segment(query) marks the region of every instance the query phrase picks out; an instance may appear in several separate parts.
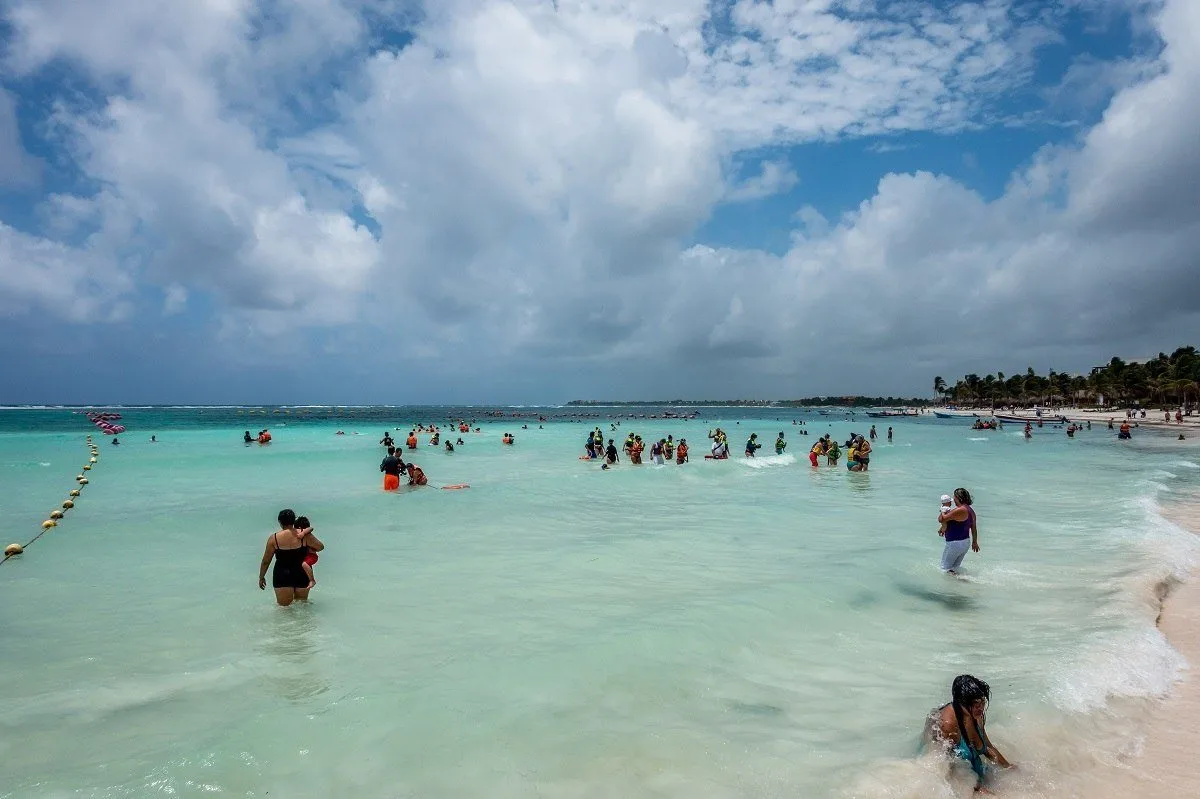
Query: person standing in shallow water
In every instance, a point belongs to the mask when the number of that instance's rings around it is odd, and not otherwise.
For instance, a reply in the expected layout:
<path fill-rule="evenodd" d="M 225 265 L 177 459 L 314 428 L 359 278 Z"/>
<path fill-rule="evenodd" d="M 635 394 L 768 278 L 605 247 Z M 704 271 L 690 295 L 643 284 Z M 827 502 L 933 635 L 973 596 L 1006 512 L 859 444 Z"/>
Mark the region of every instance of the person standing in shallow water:
<path fill-rule="evenodd" d="M 938 521 L 946 527 L 938 533 L 946 539 L 941 561 L 941 571 L 956 575 L 968 550 L 979 553 L 977 518 L 972 506 L 972 497 L 965 488 L 957 488 L 953 493 L 954 507 L 939 514 Z"/>
<path fill-rule="evenodd" d="M 307 601 L 310 589 L 310 580 L 302 565 L 305 557 L 310 551 L 318 553 L 324 549 L 323 543 L 313 535 L 311 529 L 297 530 L 296 525 L 297 517 L 292 509 L 284 509 L 278 513 L 279 530 L 267 539 L 265 551 L 260 563 L 259 588 L 265 590 L 265 578 L 268 567 L 275 561 L 272 577 L 272 583 L 279 606 L 289 606 L 294 600 Z"/>

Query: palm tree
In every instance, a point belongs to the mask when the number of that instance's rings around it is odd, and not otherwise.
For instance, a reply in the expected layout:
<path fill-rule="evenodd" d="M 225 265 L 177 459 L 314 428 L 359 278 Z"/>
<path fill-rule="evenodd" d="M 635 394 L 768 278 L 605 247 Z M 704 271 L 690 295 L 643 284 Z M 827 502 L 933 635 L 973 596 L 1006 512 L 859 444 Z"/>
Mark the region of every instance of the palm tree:
<path fill-rule="evenodd" d="M 936 376 L 934 381 L 933 388 L 936 393 L 944 397 L 947 391 L 947 387 L 944 379 L 940 376 Z"/>

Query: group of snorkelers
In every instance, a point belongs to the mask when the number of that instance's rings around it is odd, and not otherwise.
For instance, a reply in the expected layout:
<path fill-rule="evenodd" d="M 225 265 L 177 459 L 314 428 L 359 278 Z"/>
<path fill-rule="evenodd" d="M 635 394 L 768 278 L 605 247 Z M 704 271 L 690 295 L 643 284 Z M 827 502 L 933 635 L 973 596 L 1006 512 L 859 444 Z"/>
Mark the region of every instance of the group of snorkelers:
<path fill-rule="evenodd" d="M 607 468 L 621 460 L 614 439 L 609 438 L 606 446 L 603 434 L 598 426 L 590 432 L 585 443 L 585 454 L 581 459 L 590 460 L 603 458 L 604 462 L 601 468 Z M 688 463 L 688 446 L 685 439 L 680 439 L 677 444 L 673 436 L 669 435 L 652 443 L 650 449 L 650 460 L 657 465 L 662 465 L 667 461 L 672 459 L 678 464 Z M 642 464 L 645 444 L 640 436 L 630 432 L 621 448 L 632 464 L 638 465 Z"/>
<path fill-rule="evenodd" d="M 672 434 L 651 443 L 649 456 L 652 463 L 660 466 L 673 458 L 678 465 L 688 462 L 688 446 L 685 438 L 676 443 Z M 606 446 L 603 432 L 598 427 L 590 432 L 585 443 L 585 455 L 581 456 L 581 460 L 605 459 L 605 468 L 620 461 L 614 439 L 609 438 Z M 640 435 L 629 433 L 621 449 L 632 464 L 639 465 L 643 463 L 645 443 Z M 711 453 L 705 458 L 721 460 L 729 457 L 728 435 L 719 427 L 707 433 L 712 442 Z M 746 442 L 745 457 L 755 457 L 762 445 L 758 441 L 758 436 L 754 432 Z M 775 441 L 775 453 L 780 456 L 786 452 L 787 442 L 782 430 Z"/>
<path fill-rule="evenodd" d="M 869 440 L 862 435 L 852 433 L 845 443 L 848 470 L 854 472 L 868 472 L 872 447 Z M 825 456 L 827 465 L 833 467 L 837 466 L 842 454 L 842 447 L 833 439 L 829 433 L 817 440 L 810 450 L 809 459 L 811 466 L 815 468 L 819 466 L 818 458 Z"/>

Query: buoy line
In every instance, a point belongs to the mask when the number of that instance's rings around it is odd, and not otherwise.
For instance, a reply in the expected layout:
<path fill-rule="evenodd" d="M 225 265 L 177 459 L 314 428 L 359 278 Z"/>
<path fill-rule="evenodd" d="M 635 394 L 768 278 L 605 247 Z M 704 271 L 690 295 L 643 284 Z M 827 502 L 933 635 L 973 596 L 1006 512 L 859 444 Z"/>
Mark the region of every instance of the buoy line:
<path fill-rule="evenodd" d="M 57 509 L 51 512 L 46 520 L 42 522 L 41 529 L 36 535 L 25 544 L 13 543 L 6 546 L 0 565 L 21 554 L 48 531 L 58 526 L 59 522 L 64 519 L 67 512 L 74 508 L 76 500 L 81 496 L 82 490 L 89 482 L 87 475 L 98 462 L 100 453 L 90 434 L 85 438 L 90 452 L 89 460 L 82 468 L 81 472 L 76 478 L 77 487 L 69 492 L 68 498 L 61 503 L 61 510 Z"/>

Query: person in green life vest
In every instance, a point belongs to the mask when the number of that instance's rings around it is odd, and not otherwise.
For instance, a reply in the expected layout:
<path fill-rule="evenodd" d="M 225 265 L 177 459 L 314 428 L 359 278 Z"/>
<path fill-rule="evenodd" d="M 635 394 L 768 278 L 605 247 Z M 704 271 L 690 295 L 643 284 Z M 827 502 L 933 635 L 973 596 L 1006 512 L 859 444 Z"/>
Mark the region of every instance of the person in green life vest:
<path fill-rule="evenodd" d="M 826 452 L 827 460 L 827 465 L 836 467 L 840 458 L 841 454 L 840 448 L 838 444 L 835 440 L 830 439 L 829 445 Z"/>
<path fill-rule="evenodd" d="M 777 455 L 783 455 L 787 445 L 784 437 L 784 433 L 780 432 L 775 443 L 775 450 Z"/>

